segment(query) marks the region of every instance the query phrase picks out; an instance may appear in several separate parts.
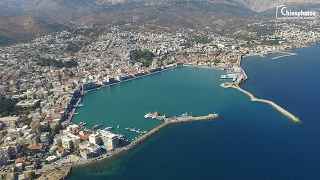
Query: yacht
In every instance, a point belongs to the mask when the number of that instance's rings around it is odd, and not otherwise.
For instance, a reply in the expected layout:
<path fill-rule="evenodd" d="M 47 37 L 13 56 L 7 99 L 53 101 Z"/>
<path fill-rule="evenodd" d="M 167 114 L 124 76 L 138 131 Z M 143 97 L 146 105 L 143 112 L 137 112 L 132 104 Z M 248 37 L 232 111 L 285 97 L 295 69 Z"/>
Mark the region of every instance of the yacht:
<path fill-rule="evenodd" d="M 151 117 L 151 112 L 150 112 L 146 114 L 145 113 L 144 118 L 146 118 L 146 119 Z"/>

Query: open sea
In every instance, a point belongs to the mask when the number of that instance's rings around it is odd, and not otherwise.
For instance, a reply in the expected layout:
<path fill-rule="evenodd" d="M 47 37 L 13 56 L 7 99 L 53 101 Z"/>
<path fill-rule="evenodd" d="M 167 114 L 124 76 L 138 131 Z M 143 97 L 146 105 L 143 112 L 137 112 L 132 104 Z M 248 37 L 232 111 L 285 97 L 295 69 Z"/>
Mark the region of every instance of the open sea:
<path fill-rule="evenodd" d="M 218 119 L 209 121 L 183 123 L 171 125 L 146 140 L 130 151 L 101 163 L 83 167 L 74 168 L 68 179 L 76 180 L 85 179 L 210 179 L 320 179 L 320 55 L 320 45 L 313 45 L 307 48 L 291 49 L 299 55 L 271 60 L 282 53 L 269 54 L 265 57 L 254 56 L 245 58 L 241 63 L 250 79 L 241 86 L 257 97 L 273 101 L 301 119 L 302 123 L 295 123 L 267 104 L 259 102 L 251 102 L 248 96 L 234 89 L 224 89 L 219 85 L 224 81 L 219 78 L 225 72 L 218 70 L 184 67 L 156 74 L 87 93 L 83 99 L 84 106 L 77 110 L 78 114 L 73 118 L 73 122 L 86 121 L 91 128 L 97 122 L 103 123 L 103 127 L 114 126 L 114 132 L 124 134 L 126 139 L 131 140 L 139 135 L 124 129 L 126 127 L 136 127 L 143 130 L 149 130 L 159 125 L 161 121 L 142 118 L 146 112 L 156 111 L 167 116 L 179 115 L 187 112 L 195 116 L 205 115 L 216 112 L 222 116 Z"/>

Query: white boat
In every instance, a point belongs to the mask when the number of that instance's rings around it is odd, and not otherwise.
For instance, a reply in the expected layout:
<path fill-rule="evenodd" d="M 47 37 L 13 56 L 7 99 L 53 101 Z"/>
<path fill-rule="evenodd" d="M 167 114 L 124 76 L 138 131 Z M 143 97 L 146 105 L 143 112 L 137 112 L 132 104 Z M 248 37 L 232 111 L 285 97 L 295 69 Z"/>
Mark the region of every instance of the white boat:
<path fill-rule="evenodd" d="M 79 105 L 78 103 L 78 107 L 82 107 L 84 105 L 80 103 Z"/>
<path fill-rule="evenodd" d="M 102 126 L 102 123 L 100 123 L 96 125 L 92 128 L 95 129 L 96 129 Z"/>
<path fill-rule="evenodd" d="M 77 112 L 72 113 L 75 115 L 76 115 L 79 113 Z"/>
<path fill-rule="evenodd" d="M 117 128 L 120 128 L 120 125 L 118 125 Z"/>
<path fill-rule="evenodd" d="M 103 130 L 108 131 L 113 129 L 113 126 L 109 126 L 111 127 L 107 127 Z"/>
<path fill-rule="evenodd" d="M 145 113 L 144 118 L 148 119 L 146 118 L 150 118 L 151 114 L 151 112 L 150 112 L 146 114 Z"/>
<path fill-rule="evenodd" d="M 83 121 L 84 122 L 80 122 L 79 125 L 81 126 L 85 126 L 87 123 Z"/>
<path fill-rule="evenodd" d="M 187 112 L 183 114 L 180 116 L 183 117 L 189 116 Z"/>

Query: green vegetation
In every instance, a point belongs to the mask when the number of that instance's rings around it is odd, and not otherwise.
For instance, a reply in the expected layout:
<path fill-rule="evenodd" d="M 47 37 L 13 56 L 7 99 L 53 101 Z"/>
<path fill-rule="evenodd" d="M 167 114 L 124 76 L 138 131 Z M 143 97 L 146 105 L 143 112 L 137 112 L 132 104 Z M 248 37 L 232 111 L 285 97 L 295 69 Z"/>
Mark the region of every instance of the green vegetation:
<path fill-rule="evenodd" d="M 32 171 L 28 173 L 28 180 L 34 180 L 36 177 L 36 175 L 34 171 Z"/>
<path fill-rule="evenodd" d="M 0 102 L 0 113 L 3 117 L 11 115 L 13 115 L 13 113 L 15 110 L 15 106 L 17 103 L 17 101 L 16 100 L 6 99 L 1 99 Z"/>
<path fill-rule="evenodd" d="M 131 51 L 131 56 L 132 60 L 136 61 L 134 62 L 138 62 L 142 63 L 142 66 L 145 67 L 149 67 L 151 63 L 151 61 L 154 56 L 154 54 L 148 50 L 135 50 Z"/>
<path fill-rule="evenodd" d="M 38 149 L 28 149 L 29 144 L 23 144 L 21 148 L 21 150 L 19 154 L 18 152 L 18 157 L 30 156 L 37 155 L 35 154 L 42 152 Z"/>
<path fill-rule="evenodd" d="M 194 36 L 192 40 L 193 41 L 197 43 L 204 44 L 206 44 L 212 42 L 212 39 L 211 39 L 207 37 L 198 36 Z"/>
<path fill-rule="evenodd" d="M 71 44 L 70 42 L 65 50 L 67 52 L 75 53 L 79 51 L 81 48 L 78 43 L 75 43 L 71 42 Z"/>
<path fill-rule="evenodd" d="M 56 59 L 50 59 L 40 58 L 40 59 L 36 61 L 37 65 L 39 65 L 43 67 L 44 66 L 54 66 L 58 68 L 64 68 L 62 67 L 69 68 L 75 67 L 79 64 L 74 60 L 66 61 L 65 62 L 54 60 Z"/>
<path fill-rule="evenodd" d="M 69 26 L 57 23 L 49 23 L 51 24 L 47 24 L 47 27 L 55 32 L 59 31 L 71 29 L 70 28 Z"/>
<path fill-rule="evenodd" d="M 11 39 L 4 36 L 0 35 L 0 46 L 8 45 L 12 43 L 12 40 Z"/>
<path fill-rule="evenodd" d="M 59 123 L 55 125 L 51 130 L 53 136 L 54 136 L 59 133 L 59 130 L 63 128 L 62 127 L 61 123 Z"/>
<path fill-rule="evenodd" d="M 214 60 L 214 64 L 215 62 L 216 64 L 222 62 L 219 60 Z"/>
<path fill-rule="evenodd" d="M 24 124 L 25 125 L 30 125 L 30 124 L 32 120 L 31 118 L 25 117 L 23 118 Z"/>
<path fill-rule="evenodd" d="M 71 29 L 70 28 L 69 26 L 57 23 L 48 23 L 42 20 L 38 19 L 38 22 L 43 26 L 55 32 L 65 30 Z"/>
<path fill-rule="evenodd" d="M 279 45 L 279 41 L 277 40 L 265 40 L 261 41 L 261 44 L 266 45 L 271 45 L 269 46 L 274 45 Z"/>

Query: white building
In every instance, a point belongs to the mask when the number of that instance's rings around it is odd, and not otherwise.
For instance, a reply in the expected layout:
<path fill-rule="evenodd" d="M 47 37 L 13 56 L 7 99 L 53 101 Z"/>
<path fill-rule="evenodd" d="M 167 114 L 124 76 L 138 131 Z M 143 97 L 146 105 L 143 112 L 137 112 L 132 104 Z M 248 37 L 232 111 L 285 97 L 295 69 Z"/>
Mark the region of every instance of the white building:
<path fill-rule="evenodd" d="M 62 148 L 63 147 L 67 149 L 79 148 L 77 147 L 79 147 L 80 139 L 81 138 L 72 134 L 69 134 L 65 136 L 61 139 L 62 144 Z"/>
<path fill-rule="evenodd" d="M 6 117 L 0 118 L 1 123 L 2 122 L 7 126 L 11 126 L 17 122 L 22 121 L 22 119 L 18 117 L 17 117 L 9 116 L 11 117 Z"/>
<path fill-rule="evenodd" d="M 103 143 L 102 139 L 101 141 L 101 136 L 99 132 L 96 132 L 94 133 L 89 136 L 89 142 L 93 144 L 98 144 L 99 145 Z"/>
<path fill-rule="evenodd" d="M 88 159 L 100 156 L 101 154 L 101 149 L 99 145 L 90 143 L 89 141 L 84 141 L 79 144 L 80 152 L 81 156 L 86 159 Z"/>
<path fill-rule="evenodd" d="M 49 162 L 47 163 L 51 163 L 59 159 L 58 158 L 58 157 L 54 155 L 53 156 L 49 156 L 45 159 Z"/>

